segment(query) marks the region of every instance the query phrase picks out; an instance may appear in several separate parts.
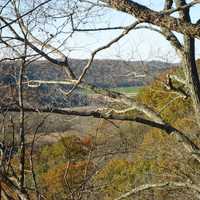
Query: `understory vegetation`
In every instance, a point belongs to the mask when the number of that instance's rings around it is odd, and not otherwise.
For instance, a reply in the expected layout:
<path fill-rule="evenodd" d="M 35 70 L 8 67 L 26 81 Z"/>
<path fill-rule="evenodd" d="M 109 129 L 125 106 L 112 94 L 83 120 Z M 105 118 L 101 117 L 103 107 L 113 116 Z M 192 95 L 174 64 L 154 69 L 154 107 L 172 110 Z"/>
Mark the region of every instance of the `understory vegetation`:
<path fill-rule="evenodd" d="M 93 199 L 97 199 L 112 200 L 135 187 L 144 184 L 158 182 L 198 181 L 200 166 L 195 160 L 188 156 L 187 152 L 182 151 L 182 145 L 178 143 L 173 137 L 163 134 L 161 130 L 141 125 L 134 122 L 130 122 L 100 119 L 96 120 L 88 118 L 82 123 L 86 125 L 86 121 L 90 121 L 94 125 L 88 124 L 89 129 L 83 133 L 73 132 L 73 128 L 70 125 L 70 119 L 65 120 L 69 127 L 63 128 L 62 132 L 58 132 L 54 141 L 55 133 L 44 133 L 43 123 L 42 122 L 36 134 L 30 132 L 36 128 L 29 127 L 28 146 L 26 153 L 26 185 L 30 188 L 35 188 L 36 192 L 30 193 L 31 199 L 35 199 L 37 193 L 42 195 L 47 199 Z M 155 111 L 159 112 L 163 119 L 188 134 L 194 143 L 199 144 L 198 135 L 198 127 L 194 120 L 193 110 L 190 97 L 183 97 L 176 93 L 173 94 L 168 91 L 165 84 L 168 76 L 173 75 L 183 76 L 180 68 L 166 71 L 149 85 L 139 90 L 136 99 L 144 104 L 152 107 Z M 186 189 L 172 188 L 161 190 L 153 189 L 142 192 L 133 199 L 140 199 L 191 199 L 191 193 Z M 57 122 L 61 127 L 64 122 L 58 120 L 64 117 L 55 115 L 52 119 L 48 121 L 48 124 Z M 14 166 L 18 166 L 18 153 L 16 152 L 11 160 L 14 164 Z M 174 83 L 179 87 L 184 89 L 184 86 L 175 81 Z M 43 115 L 44 121 L 48 119 L 48 115 Z M 9 141 L 14 142 L 11 133 Z M 30 178 L 30 174 L 34 174 L 34 179 Z M 47 140 L 46 136 L 51 139 Z"/>

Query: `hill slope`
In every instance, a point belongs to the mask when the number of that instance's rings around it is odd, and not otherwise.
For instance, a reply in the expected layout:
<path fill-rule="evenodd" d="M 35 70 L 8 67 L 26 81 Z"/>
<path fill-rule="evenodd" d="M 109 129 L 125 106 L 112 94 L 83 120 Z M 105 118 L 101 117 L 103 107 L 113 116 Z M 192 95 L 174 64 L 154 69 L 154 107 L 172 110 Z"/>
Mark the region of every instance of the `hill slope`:
<path fill-rule="evenodd" d="M 98 87 L 114 88 L 115 87 L 125 87 L 129 86 L 133 87 L 138 86 L 143 86 L 148 84 L 159 74 L 173 66 L 171 64 L 158 61 L 145 62 L 141 62 L 137 61 L 129 62 L 118 60 L 95 60 L 85 76 L 86 81 Z M 53 106 L 66 107 L 88 105 L 90 104 L 91 99 L 86 96 L 87 95 L 78 91 L 70 97 L 67 98 L 63 96 L 59 89 L 61 86 L 63 89 L 63 86 L 57 85 L 47 85 L 43 84 L 36 88 L 32 88 L 25 86 L 26 100 L 29 104 L 36 106 L 38 105 Z M 68 78 L 64 72 L 64 68 L 62 68 L 45 61 L 37 61 L 27 66 L 26 73 L 26 80 L 64 80 Z M 18 77 L 19 69 L 19 63 L 9 62 L 5 62 L 0 64 L 0 78 L 1 92 L 0 94 L 3 100 L 7 96 L 16 100 L 16 85 Z M 78 77 L 79 76 L 87 62 L 86 60 L 71 59 L 69 62 L 72 69 Z M 11 92 L 8 90 L 7 86 L 14 88 Z M 7 103 L 7 97 L 6 100 Z"/>

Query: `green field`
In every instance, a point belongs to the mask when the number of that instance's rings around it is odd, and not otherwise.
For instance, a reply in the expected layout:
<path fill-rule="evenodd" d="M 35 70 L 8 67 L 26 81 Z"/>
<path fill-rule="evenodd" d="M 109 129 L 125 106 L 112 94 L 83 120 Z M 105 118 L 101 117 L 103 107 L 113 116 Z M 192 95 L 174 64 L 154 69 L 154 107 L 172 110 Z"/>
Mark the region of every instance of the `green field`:
<path fill-rule="evenodd" d="M 129 94 L 138 93 L 138 91 L 142 88 L 140 87 L 118 87 L 116 88 L 111 88 L 111 90 L 122 93 Z"/>
<path fill-rule="evenodd" d="M 134 95 L 138 93 L 138 91 L 143 87 L 117 87 L 113 88 L 106 88 L 108 89 L 112 91 L 113 91 L 129 95 Z M 86 95 L 90 95 L 95 94 L 94 92 L 87 90 L 82 90 L 82 93 Z"/>

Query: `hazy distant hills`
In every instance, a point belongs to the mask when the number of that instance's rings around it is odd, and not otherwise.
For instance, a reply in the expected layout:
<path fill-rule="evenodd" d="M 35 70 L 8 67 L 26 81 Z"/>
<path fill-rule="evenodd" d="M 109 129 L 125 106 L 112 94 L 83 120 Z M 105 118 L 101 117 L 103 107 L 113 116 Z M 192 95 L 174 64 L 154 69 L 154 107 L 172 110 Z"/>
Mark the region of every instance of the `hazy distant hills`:
<path fill-rule="evenodd" d="M 158 61 L 144 62 L 136 61 L 132 62 L 128 61 L 129 62 L 118 60 L 95 60 L 92 66 L 88 72 L 86 76 L 86 80 L 90 83 L 94 84 L 100 87 L 111 87 L 134 86 L 138 86 L 145 85 L 151 81 L 153 80 L 153 78 L 163 71 L 172 66 L 171 64 Z M 86 63 L 86 61 L 84 60 L 71 60 L 70 62 L 72 67 L 75 71 L 77 75 L 80 74 L 81 71 Z"/>
<path fill-rule="evenodd" d="M 95 60 L 93 64 L 86 75 L 85 79 L 90 83 L 95 85 L 99 87 L 111 87 L 134 86 L 145 85 L 148 83 L 156 76 L 160 73 L 169 68 L 172 67 L 172 64 L 159 61 L 144 62 L 136 61 L 132 62 L 128 61 L 129 62 L 118 60 Z M 57 79 L 61 80 L 66 78 L 64 73 L 64 69 L 58 67 L 47 62 L 36 62 L 29 66 L 27 72 L 29 79 L 44 79 L 53 80 Z M 81 73 L 81 72 L 86 64 L 87 60 L 80 60 L 74 59 L 69 61 L 71 67 L 78 77 Z"/>
<path fill-rule="evenodd" d="M 145 85 L 149 83 L 157 76 L 164 71 L 175 66 L 171 64 L 159 61 L 153 61 L 147 62 L 135 61 L 109 60 L 95 60 L 85 76 L 85 78 L 88 82 L 97 86 L 98 87 L 105 87 L 109 88 L 118 87 L 137 86 L 141 86 Z M 87 97 L 79 92 L 73 95 L 69 98 L 64 97 L 59 91 L 60 86 L 56 85 L 44 85 L 44 84 L 37 88 L 31 88 L 25 87 L 28 100 L 38 104 L 47 105 L 70 106 L 74 106 L 87 105 L 88 101 Z M 26 80 L 63 80 L 69 77 L 64 73 L 64 68 L 57 66 L 45 61 L 37 61 L 27 66 L 26 73 Z M 3 98 L 6 94 L 2 86 L 11 85 L 15 86 L 18 78 L 18 68 L 16 63 L 12 62 L 0 63 L 0 88 L 1 92 L 0 94 Z M 79 76 L 87 62 L 87 60 L 70 59 L 69 62 L 72 69 L 78 77 Z"/>
<path fill-rule="evenodd" d="M 160 73 L 174 66 L 172 64 L 159 61 L 154 61 L 146 62 L 136 61 L 130 62 L 132 61 L 110 60 L 95 60 L 90 68 L 87 73 L 85 78 L 88 82 L 93 84 L 99 87 L 113 87 L 132 86 L 145 85 L 151 81 L 156 76 Z M 68 77 L 64 74 L 64 69 L 48 62 L 42 61 L 38 61 L 33 63 L 32 63 L 27 67 L 26 74 L 29 80 L 35 79 L 48 80 L 63 80 Z M 0 63 L 0 83 L 5 83 L 14 82 L 14 80 L 17 75 L 17 68 L 15 63 L 8 62 L 6 63 Z M 80 60 L 74 59 L 69 61 L 71 67 L 78 77 L 81 73 L 81 72 L 86 64 L 87 60 Z"/>

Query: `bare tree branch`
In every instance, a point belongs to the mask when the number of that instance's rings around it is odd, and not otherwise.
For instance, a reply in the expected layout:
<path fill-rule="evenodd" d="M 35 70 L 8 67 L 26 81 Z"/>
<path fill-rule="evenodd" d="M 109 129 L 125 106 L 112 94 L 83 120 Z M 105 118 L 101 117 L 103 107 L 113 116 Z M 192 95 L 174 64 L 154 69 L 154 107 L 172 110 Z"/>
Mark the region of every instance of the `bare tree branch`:
<path fill-rule="evenodd" d="M 200 187 L 196 185 L 190 183 L 174 182 L 164 182 L 166 183 L 149 184 L 142 185 L 133 189 L 130 191 L 126 193 L 115 199 L 116 200 L 121 200 L 129 197 L 140 192 L 152 189 L 159 189 L 168 187 L 169 188 L 182 188 L 191 189 L 189 190 L 200 192 Z"/>
<path fill-rule="evenodd" d="M 141 22 L 137 21 L 136 22 L 127 27 L 127 29 L 125 30 L 118 36 L 112 40 L 107 44 L 103 46 L 98 48 L 94 51 L 92 52 L 91 57 L 88 61 L 88 62 L 84 68 L 81 74 L 78 79 L 76 84 L 74 85 L 70 91 L 66 93 L 66 96 L 70 95 L 77 87 L 81 82 L 83 78 L 87 72 L 88 70 L 91 66 L 95 56 L 97 53 L 108 48 L 117 42 L 121 39 L 137 26 L 137 25 Z"/>
<path fill-rule="evenodd" d="M 48 0 L 46 1 L 45 1 L 42 3 L 38 5 L 29 11 L 25 13 L 19 17 L 13 20 L 7 24 L 5 24 L 5 25 L 0 27 L 0 31 L 1 30 L 7 27 L 8 26 L 12 25 L 13 24 L 22 18 L 32 13 L 39 8 L 44 5 L 50 2 L 51 1 L 53 0 Z"/>

